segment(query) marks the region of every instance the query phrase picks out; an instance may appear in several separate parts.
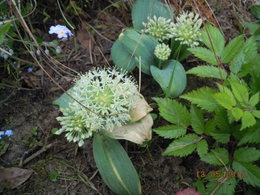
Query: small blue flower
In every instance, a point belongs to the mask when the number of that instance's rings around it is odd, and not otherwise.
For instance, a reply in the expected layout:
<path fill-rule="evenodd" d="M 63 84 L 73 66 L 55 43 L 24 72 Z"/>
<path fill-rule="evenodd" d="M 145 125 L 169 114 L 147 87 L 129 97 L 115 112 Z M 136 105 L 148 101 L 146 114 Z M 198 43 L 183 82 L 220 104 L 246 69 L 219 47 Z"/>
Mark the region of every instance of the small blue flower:
<path fill-rule="evenodd" d="M 49 32 L 49 34 L 57 34 L 58 38 L 68 38 L 68 37 L 73 35 L 69 29 L 65 26 L 61 25 L 57 25 L 55 26 L 51 26 Z"/>
<path fill-rule="evenodd" d="M 4 131 L 0 131 L 0 139 L 2 139 L 2 136 L 5 134 Z"/>
<path fill-rule="evenodd" d="M 6 130 L 5 135 L 9 136 L 13 135 L 13 131 L 11 130 Z"/>
<path fill-rule="evenodd" d="M 33 69 L 34 68 L 30 67 L 26 70 L 29 72 L 33 72 Z"/>

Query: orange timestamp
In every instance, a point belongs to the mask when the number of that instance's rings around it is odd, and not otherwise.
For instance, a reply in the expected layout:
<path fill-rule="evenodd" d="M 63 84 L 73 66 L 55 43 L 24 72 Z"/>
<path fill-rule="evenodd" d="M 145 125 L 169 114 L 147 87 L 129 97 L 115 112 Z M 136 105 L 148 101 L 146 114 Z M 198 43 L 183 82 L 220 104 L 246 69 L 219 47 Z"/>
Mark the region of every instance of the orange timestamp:
<path fill-rule="evenodd" d="M 202 170 L 198 170 L 197 169 L 196 174 L 198 178 L 203 178 L 207 176 L 212 177 L 218 178 L 222 177 L 229 178 L 233 178 L 237 177 L 238 178 L 242 178 L 246 177 L 246 172 L 244 171 L 211 171 L 207 173 L 206 171 Z"/>

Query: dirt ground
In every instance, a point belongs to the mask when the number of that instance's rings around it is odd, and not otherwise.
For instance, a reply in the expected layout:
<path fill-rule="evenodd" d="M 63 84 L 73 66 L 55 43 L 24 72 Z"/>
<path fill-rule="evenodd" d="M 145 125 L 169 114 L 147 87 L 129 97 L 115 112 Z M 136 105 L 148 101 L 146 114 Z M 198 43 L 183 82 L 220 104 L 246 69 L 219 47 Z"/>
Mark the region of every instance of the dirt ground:
<path fill-rule="evenodd" d="M 0 130 L 11 129 L 15 132 L 8 148 L 0 157 L 0 167 L 20 167 L 33 170 L 32 176 L 23 184 L 12 190 L 0 189 L 0 193 L 8 195 L 15 194 L 46 194 L 50 195 L 63 194 L 86 194 L 90 195 L 101 194 L 108 195 L 113 194 L 105 185 L 97 171 L 92 152 L 92 141 L 88 140 L 80 149 L 76 144 L 68 143 L 63 135 L 57 136 L 52 134 L 53 129 L 61 127 L 55 118 L 61 114 L 56 106 L 51 103 L 63 93 L 37 66 L 35 70 L 32 74 L 24 70 L 21 74 L 22 79 L 18 88 L 7 87 L 0 90 Z M 62 43 L 62 57 L 56 59 L 73 70 L 83 73 L 94 67 L 101 67 L 114 66 L 110 57 L 110 50 L 113 43 L 124 28 L 131 26 L 129 6 L 125 4 L 118 8 L 111 6 L 111 0 L 103 3 L 96 1 L 96 5 L 90 5 L 91 11 L 87 12 L 80 16 L 80 21 L 76 16 L 72 17 L 72 21 L 76 21 L 78 25 L 75 36 L 66 42 Z M 196 178 L 196 170 L 207 165 L 198 161 L 198 156 L 194 154 L 186 158 L 167 157 L 160 155 L 171 141 L 160 138 L 154 134 L 149 147 L 141 147 L 125 141 L 121 141 L 139 173 L 142 185 L 143 195 L 172 195 L 176 192 L 191 185 Z M 218 1 L 212 0 L 208 1 L 225 36 L 230 39 L 239 34 L 243 23 L 251 20 L 249 8 L 254 2 L 247 0 L 226 0 Z M 43 59 L 42 61 L 47 71 L 65 90 L 72 86 L 76 74 L 62 67 L 61 75 L 57 74 Z M 159 87 L 149 76 L 142 75 L 142 85 L 141 92 L 148 102 L 152 102 L 151 97 L 157 96 L 161 94 Z M 55 19 L 44 26 L 36 25 L 35 31 L 47 39 L 52 40 L 47 33 L 47 29 L 53 22 L 57 23 L 62 20 L 60 15 L 55 15 Z M 205 85 L 204 81 L 190 76 L 187 91 Z M 188 59 L 189 66 L 194 66 L 199 63 L 192 59 Z M 162 126 L 162 121 L 156 120 L 154 127 Z M 54 63 L 53 67 L 57 68 L 58 65 Z M 184 62 L 185 69 L 189 68 Z M 133 73 L 136 77 L 138 72 Z"/>

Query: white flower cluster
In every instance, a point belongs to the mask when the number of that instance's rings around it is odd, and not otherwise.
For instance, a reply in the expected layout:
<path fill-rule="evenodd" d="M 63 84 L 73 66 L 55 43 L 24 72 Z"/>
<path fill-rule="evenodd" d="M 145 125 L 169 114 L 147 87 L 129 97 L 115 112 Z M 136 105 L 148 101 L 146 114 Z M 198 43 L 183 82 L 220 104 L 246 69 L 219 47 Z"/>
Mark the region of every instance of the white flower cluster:
<path fill-rule="evenodd" d="M 168 40 L 173 37 L 172 33 L 173 27 L 173 23 L 169 18 L 168 20 L 163 17 L 158 17 L 158 19 L 155 15 L 153 18 L 148 17 L 148 19 L 147 23 L 143 23 L 143 24 L 145 28 L 141 31 L 150 35 L 159 41 L 161 41 Z"/>
<path fill-rule="evenodd" d="M 127 77 L 124 73 L 119 72 L 113 69 L 106 69 L 104 70 L 98 69 L 89 72 L 81 77 L 75 84 L 71 91 L 71 95 L 81 103 L 82 105 L 75 101 L 69 104 L 69 108 L 61 111 L 63 112 L 64 116 L 56 118 L 61 122 L 62 128 L 55 134 L 60 134 L 65 131 L 68 141 L 78 142 L 79 146 L 83 145 L 85 139 L 92 136 L 93 132 L 96 132 L 100 130 L 112 131 L 115 126 L 121 126 L 126 124 L 132 119 L 129 113 L 130 109 L 134 108 L 139 95 L 136 84 L 131 77 Z M 87 110 L 86 107 L 90 109 L 91 111 Z"/>
<path fill-rule="evenodd" d="M 202 24 L 202 20 L 200 19 L 198 14 L 195 15 L 193 12 L 189 13 L 185 12 L 176 18 L 176 23 L 169 19 L 167 20 L 166 18 L 162 17 L 158 17 L 158 19 L 155 15 L 152 20 L 149 16 L 148 18 L 148 22 L 147 23 L 143 23 L 144 27 L 145 28 L 141 31 L 145 33 L 146 33 L 161 42 L 173 38 L 176 40 L 180 41 L 181 44 L 185 44 L 189 46 L 189 47 L 193 47 L 198 46 L 201 34 L 200 32 L 200 28 Z"/>
<path fill-rule="evenodd" d="M 190 47 L 194 47 L 199 45 L 200 35 L 201 37 L 200 28 L 202 24 L 202 20 L 200 19 L 198 14 L 195 15 L 193 12 L 189 13 L 188 12 L 184 12 L 183 14 L 176 18 L 176 22 L 174 25 L 173 31 L 172 32 L 175 39 L 175 40 L 179 40 L 181 44 L 185 44 L 189 46 Z"/>
<path fill-rule="evenodd" d="M 163 43 L 159 44 L 155 47 L 155 49 L 154 53 L 157 58 L 161 60 L 167 60 L 169 57 L 171 53 L 171 50 L 168 45 L 167 45 Z"/>

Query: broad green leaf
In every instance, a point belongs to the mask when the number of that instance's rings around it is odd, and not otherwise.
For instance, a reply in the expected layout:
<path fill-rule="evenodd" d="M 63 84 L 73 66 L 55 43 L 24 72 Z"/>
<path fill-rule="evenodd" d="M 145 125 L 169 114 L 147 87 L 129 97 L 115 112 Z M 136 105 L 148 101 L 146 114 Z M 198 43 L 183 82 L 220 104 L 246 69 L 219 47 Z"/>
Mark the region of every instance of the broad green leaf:
<path fill-rule="evenodd" d="M 9 30 L 11 26 L 11 25 L 10 21 L 9 23 L 6 23 L 0 26 L 0 44 L 4 41 L 6 34 Z"/>
<path fill-rule="evenodd" d="M 256 118 L 260 119 L 260 110 L 253 110 L 252 113 Z"/>
<path fill-rule="evenodd" d="M 236 150 L 235 149 L 234 156 L 234 160 L 236 160 L 238 162 L 253 162 L 259 160 L 260 156 L 260 150 L 255 149 L 257 148 L 251 147 L 243 147 L 241 148 L 240 148 Z"/>
<path fill-rule="evenodd" d="M 258 64 L 260 58 L 258 53 L 257 52 L 257 48 L 256 41 L 254 37 L 254 35 L 247 40 L 241 50 L 241 54 L 242 52 L 244 55 L 243 64 L 239 72 L 238 73 L 239 76 L 242 77 L 246 76 L 246 75 L 251 73 L 255 73 L 259 72 Z"/>
<path fill-rule="evenodd" d="M 234 81 L 241 82 L 241 80 L 239 79 L 242 79 L 237 76 L 237 75 L 231 72 L 228 78 L 229 81 Z"/>
<path fill-rule="evenodd" d="M 120 34 L 119 39 L 118 39 L 123 46 L 126 50 L 114 50 L 114 52 L 117 52 L 117 54 L 112 54 L 117 57 L 121 55 L 122 52 L 122 56 L 126 56 L 125 53 L 127 51 L 130 55 L 134 57 L 136 66 L 139 67 L 139 63 L 140 63 L 142 72 L 147 73 L 145 74 L 150 74 L 150 65 L 155 63 L 154 49 L 158 43 L 158 41 L 157 41 L 151 37 L 144 34 L 139 33 L 133 29 L 129 29 Z M 115 66 L 121 67 L 120 63 Z M 119 61 L 115 61 L 117 62 L 119 63 Z M 120 49 L 120 47 L 117 48 Z"/>
<path fill-rule="evenodd" d="M 225 109 L 218 111 L 215 116 L 212 120 L 212 122 L 208 121 L 210 122 L 207 126 L 207 128 L 211 130 L 207 131 L 207 135 L 214 137 L 214 139 L 218 142 L 222 143 L 226 143 L 229 142 L 231 134 L 231 129 L 233 129 L 230 125 L 228 121 L 228 119 L 227 114 Z M 216 125 L 219 128 L 215 128 Z M 211 127 L 212 126 L 214 127 Z"/>
<path fill-rule="evenodd" d="M 219 63 L 216 60 L 216 59 L 213 52 L 208 49 L 201 47 L 198 47 L 194 48 L 189 48 L 188 50 L 194 55 L 204 61 L 209 63 L 213 65 L 217 65 Z"/>
<path fill-rule="evenodd" d="M 183 105 L 174 100 L 172 100 L 168 98 L 153 98 L 157 103 L 159 107 L 160 115 L 166 120 L 170 122 L 175 124 L 180 127 L 185 128 L 190 125 L 190 115 L 186 107 Z"/>
<path fill-rule="evenodd" d="M 258 19 L 260 19 L 260 5 L 255 5 L 251 6 L 251 13 Z"/>
<path fill-rule="evenodd" d="M 116 66 L 116 68 L 125 70 L 126 71 L 130 72 L 135 68 L 138 63 L 137 59 L 126 49 L 120 40 L 116 40 L 113 45 L 111 51 L 111 56 L 113 61 Z"/>
<path fill-rule="evenodd" d="M 222 62 L 224 63 L 228 63 L 233 60 L 233 58 L 240 52 L 242 45 L 243 47 L 244 41 L 244 35 L 241 35 L 237 37 L 230 41 L 224 49 L 224 50 L 221 57 L 222 57 Z"/>
<path fill-rule="evenodd" d="M 204 134 L 205 132 L 205 134 L 210 136 L 212 131 L 213 133 L 216 129 L 216 123 L 214 119 L 210 119 L 206 122 L 205 127 Z"/>
<path fill-rule="evenodd" d="M 187 130 L 184 128 L 179 127 L 175 125 L 169 125 L 161 127 L 154 129 L 154 130 L 157 134 L 165 138 L 175 138 L 185 135 Z"/>
<path fill-rule="evenodd" d="M 205 194 L 210 195 L 210 194 L 219 195 L 234 195 L 237 182 L 235 178 L 229 177 L 225 177 L 224 175 L 226 171 L 227 170 L 221 169 L 217 171 L 213 171 L 213 173 L 219 173 L 219 177 L 216 177 L 209 174 L 208 175 L 205 179 L 208 181 L 209 181 L 206 186 L 207 188 Z M 222 181 L 224 182 L 221 182 Z"/>
<path fill-rule="evenodd" d="M 260 74 L 259 74 L 255 72 L 251 72 L 251 75 L 250 88 L 253 94 L 254 93 L 259 92 L 260 90 Z"/>
<path fill-rule="evenodd" d="M 160 17 L 160 16 L 165 18 L 168 19 L 173 19 L 173 11 L 170 6 L 168 6 L 158 0 L 136 0 L 132 8 L 132 19 L 134 28 L 138 30 L 142 30 L 144 28 L 143 23 L 146 23 L 148 17 L 152 18 L 155 16 Z"/>
<path fill-rule="evenodd" d="M 243 117 L 243 112 L 240 108 L 236 107 L 234 108 L 233 109 L 232 107 L 231 112 L 236 121 L 239 121 L 237 120 L 241 119 L 242 115 Z"/>
<path fill-rule="evenodd" d="M 195 67 L 191 69 L 186 72 L 188 74 L 193 74 L 201 77 L 208 78 L 212 78 L 221 79 L 225 80 L 227 78 L 227 74 L 225 70 L 219 67 L 209 66 L 199 66 Z"/>
<path fill-rule="evenodd" d="M 229 142 L 231 134 L 231 129 L 232 129 L 229 124 L 225 110 L 223 110 L 218 112 L 217 112 L 214 118 L 213 119 L 213 126 L 214 124 L 220 129 L 213 128 L 209 131 L 207 131 L 207 135 L 213 136 L 216 141 L 221 143 L 225 143 Z"/>
<path fill-rule="evenodd" d="M 201 160 L 210 164 L 215 165 L 220 165 L 227 164 L 229 160 L 229 155 L 227 150 L 223 148 L 217 148 L 212 150 L 210 150 L 212 151 L 202 157 L 201 156 Z"/>
<path fill-rule="evenodd" d="M 189 135 L 185 135 L 185 136 L 173 141 L 167 148 L 163 155 L 172 155 L 179 156 L 181 157 L 186 156 L 190 154 L 196 149 L 196 144 L 200 141 L 201 137 L 200 139 L 196 134 L 187 134 Z"/>
<path fill-rule="evenodd" d="M 61 110 L 62 109 L 65 109 L 69 107 L 69 103 L 71 103 L 76 100 L 72 99 L 69 95 L 66 94 L 68 94 L 72 95 L 73 89 L 73 88 L 70 89 L 66 92 L 68 93 L 63 93 L 59 98 L 53 101 L 53 104 L 59 106 Z"/>
<path fill-rule="evenodd" d="M 254 126 L 250 128 L 247 129 L 245 134 L 243 135 L 238 144 L 239 145 L 250 143 L 260 143 L 260 121 L 258 120 Z"/>
<path fill-rule="evenodd" d="M 260 168 L 257 166 L 250 163 L 246 163 L 242 162 L 233 161 L 232 166 L 235 172 L 236 171 L 241 173 L 243 172 L 245 173 L 244 177 L 240 178 L 246 183 L 255 187 L 260 187 Z"/>
<path fill-rule="evenodd" d="M 216 93 L 213 89 L 206 87 L 195 90 L 194 90 L 181 96 L 180 97 L 184 99 L 189 100 L 189 101 L 203 109 L 204 109 L 210 112 L 216 111 L 220 109 L 220 107 L 217 102 L 216 102 L 214 98 L 214 94 Z"/>
<path fill-rule="evenodd" d="M 220 130 L 216 130 L 211 132 L 210 131 L 210 136 L 212 136 L 217 142 L 221 143 L 225 144 L 223 143 L 227 143 L 231 140 L 230 139 L 231 134 L 226 132 L 224 132 Z"/>
<path fill-rule="evenodd" d="M 222 106 L 227 109 L 230 110 L 236 105 L 236 101 L 235 101 L 234 97 L 231 97 L 234 95 L 231 96 L 225 93 L 221 92 L 214 94 L 214 97 L 217 102 Z"/>
<path fill-rule="evenodd" d="M 234 123 L 236 121 L 232 114 L 230 110 L 227 110 L 227 114 L 228 120 L 230 124 Z"/>
<path fill-rule="evenodd" d="M 224 49 L 225 41 L 224 37 L 219 29 L 213 26 L 208 23 L 207 23 L 203 29 L 202 32 L 202 40 L 205 45 L 212 51 L 213 51 L 212 46 L 213 44 L 214 50 L 215 51 L 217 56 L 220 57 Z M 212 45 L 211 44 L 212 42 Z"/>
<path fill-rule="evenodd" d="M 205 194 L 205 190 L 206 190 L 203 182 L 202 179 L 198 178 L 197 177 L 195 182 L 193 182 L 192 186 L 197 189 L 197 191 L 203 194 Z"/>
<path fill-rule="evenodd" d="M 256 106 L 259 102 L 259 92 L 258 92 L 252 96 L 251 97 L 249 101 L 249 103 L 252 107 Z"/>
<path fill-rule="evenodd" d="M 242 125 L 240 129 L 241 130 L 245 129 L 245 128 L 253 126 L 256 122 L 256 121 L 253 115 L 249 111 L 245 111 L 243 114 L 242 119 Z"/>
<path fill-rule="evenodd" d="M 245 54 L 242 52 L 241 52 L 237 55 L 236 55 L 230 63 L 230 69 L 232 73 L 236 74 L 241 70 L 242 66 L 246 63 Z"/>
<path fill-rule="evenodd" d="M 244 23 L 247 28 L 249 29 L 251 35 L 252 34 L 253 35 L 260 27 L 260 25 L 259 24 L 249 23 L 246 22 Z"/>
<path fill-rule="evenodd" d="M 113 192 L 117 194 L 128 195 L 141 195 L 141 186 L 139 178 L 137 173 L 132 163 L 127 154 L 123 148 L 118 141 L 95 133 L 93 143 L 93 148 L 94 158 L 98 169 L 101 176 L 104 181 Z"/>
<path fill-rule="evenodd" d="M 180 95 L 184 90 L 186 87 L 187 79 L 185 71 L 182 65 L 177 61 L 173 60 L 168 60 L 170 61 L 167 61 L 162 70 L 155 66 L 150 66 L 150 70 L 153 77 L 159 84 L 163 90 L 166 95 L 166 97 L 176 97 Z"/>
<path fill-rule="evenodd" d="M 231 104 L 236 104 L 236 101 L 233 94 L 229 88 L 225 86 L 218 83 L 217 84 L 217 85 L 220 91 L 221 92 L 225 94 L 229 97 L 231 102 L 233 103 Z"/>
<path fill-rule="evenodd" d="M 240 102 L 247 103 L 249 99 L 249 95 L 247 87 L 242 84 L 241 84 L 237 82 L 232 81 L 230 82 L 232 90 L 232 91 L 235 96 L 236 99 Z"/>
<path fill-rule="evenodd" d="M 231 127 L 228 120 L 226 111 L 227 110 L 223 109 L 218 112 L 216 114 L 214 118 L 214 122 L 215 121 L 218 128 L 226 132 L 229 132 L 231 128 Z"/>
<path fill-rule="evenodd" d="M 194 131 L 198 134 L 202 134 L 204 131 L 205 126 L 204 121 L 204 120 L 201 110 L 200 110 L 194 106 L 192 104 L 190 111 L 191 121 L 191 125 Z"/>
<path fill-rule="evenodd" d="M 198 142 L 197 147 L 197 151 L 199 156 L 201 157 L 207 154 L 208 152 L 208 144 L 206 140 L 202 140 Z"/>

